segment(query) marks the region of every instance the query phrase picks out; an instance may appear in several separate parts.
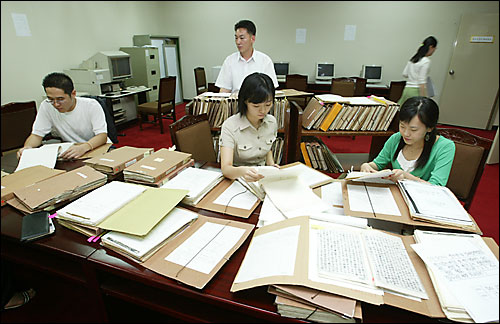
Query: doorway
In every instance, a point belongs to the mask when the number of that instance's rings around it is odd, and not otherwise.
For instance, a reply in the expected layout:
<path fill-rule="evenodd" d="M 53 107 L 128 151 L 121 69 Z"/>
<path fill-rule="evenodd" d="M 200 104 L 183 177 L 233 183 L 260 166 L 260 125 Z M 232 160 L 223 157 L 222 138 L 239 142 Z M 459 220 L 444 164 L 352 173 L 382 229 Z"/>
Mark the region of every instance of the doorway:
<path fill-rule="evenodd" d="M 457 37 L 454 45 L 454 49 L 440 100 L 440 115 L 439 122 L 445 124 L 482 129 L 490 129 L 493 123 L 497 105 L 495 104 L 498 97 L 499 81 L 499 49 L 498 42 L 499 14 L 464 14 L 461 20 Z"/>

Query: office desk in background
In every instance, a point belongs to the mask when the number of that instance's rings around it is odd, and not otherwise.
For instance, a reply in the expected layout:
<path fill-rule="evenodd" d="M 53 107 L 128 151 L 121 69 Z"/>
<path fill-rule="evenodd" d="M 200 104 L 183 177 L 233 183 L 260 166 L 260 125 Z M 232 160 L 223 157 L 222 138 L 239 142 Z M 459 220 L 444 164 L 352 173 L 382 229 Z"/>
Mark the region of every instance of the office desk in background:
<path fill-rule="evenodd" d="M 121 128 L 125 126 L 130 122 L 137 119 L 137 105 L 147 102 L 146 93 L 152 90 L 151 88 L 143 87 L 128 87 L 127 89 L 115 92 L 111 92 L 98 96 L 105 99 L 109 108 L 111 106 L 116 127 Z M 135 98 L 137 94 L 137 103 Z"/>
<path fill-rule="evenodd" d="M 83 235 L 61 226 L 55 221 L 56 229 L 55 234 L 27 244 L 19 242 L 22 214 L 10 206 L 3 206 L 1 212 L 1 258 L 11 262 L 33 281 L 50 282 L 50 287 L 38 290 L 35 299 L 18 311 L 2 312 L 2 321 L 9 322 L 51 321 L 82 322 L 132 321 L 145 322 L 161 319 L 165 321 L 174 320 L 205 322 L 279 322 L 306 323 L 307 321 L 282 317 L 277 313 L 273 295 L 267 293 L 267 286 L 258 287 L 234 293 L 230 293 L 230 288 L 250 243 L 251 237 L 239 248 L 206 286 L 201 290 L 185 285 L 174 280 L 160 275 L 117 253 L 101 246 L 97 243 L 88 243 Z M 438 320 L 388 306 L 376 306 L 363 303 L 363 322 L 393 322 L 438 323 Z M 257 223 L 261 206 L 256 209 L 248 219 L 239 218 L 191 207 L 183 206 L 206 216 L 230 219 L 253 224 Z M 58 163 L 55 167 L 70 170 L 80 165 L 80 161 L 74 165 L 70 162 L 63 164 Z M 28 310 L 31 305 L 32 312 L 22 312 L 23 309 Z M 35 303 L 45 306 L 34 308 Z M 52 296 L 58 296 L 55 301 Z"/>

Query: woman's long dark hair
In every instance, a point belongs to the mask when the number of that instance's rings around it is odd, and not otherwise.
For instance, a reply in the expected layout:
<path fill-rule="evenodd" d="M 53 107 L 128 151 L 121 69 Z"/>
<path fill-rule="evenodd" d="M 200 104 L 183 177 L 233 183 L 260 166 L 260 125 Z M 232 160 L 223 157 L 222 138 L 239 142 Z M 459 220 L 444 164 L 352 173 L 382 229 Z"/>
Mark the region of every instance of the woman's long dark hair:
<path fill-rule="evenodd" d="M 439 117 L 439 108 L 435 101 L 427 97 L 418 96 L 416 97 L 412 97 L 405 101 L 401 107 L 399 114 L 399 120 L 405 122 L 409 123 L 414 116 L 417 115 L 420 121 L 428 128 L 432 128 L 432 131 L 427 133 L 424 142 L 424 147 L 422 152 L 416 162 L 415 169 L 422 167 L 427 163 L 431 151 L 436 139 L 437 133 L 436 125 Z M 396 160 L 400 150 L 406 145 L 402 135 L 400 141 L 400 142 L 394 156 L 394 160 Z"/>
<path fill-rule="evenodd" d="M 267 74 L 255 72 L 246 77 L 243 82 L 239 91 L 238 96 L 238 111 L 242 117 L 246 115 L 247 109 L 247 101 L 255 104 L 259 104 L 264 102 L 270 100 L 274 103 L 275 94 L 275 90 L 273 82 L 271 78 Z"/>
<path fill-rule="evenodd" d="M 420 61 L 428 52 L 430 46 L 436 47 L 437 45 L 437 41 L 435 37 L 431 36 L 430 36 L 426 38 L 418 49 L 417 52 L 410 60 L 412 63 L 416 63 Z"/>

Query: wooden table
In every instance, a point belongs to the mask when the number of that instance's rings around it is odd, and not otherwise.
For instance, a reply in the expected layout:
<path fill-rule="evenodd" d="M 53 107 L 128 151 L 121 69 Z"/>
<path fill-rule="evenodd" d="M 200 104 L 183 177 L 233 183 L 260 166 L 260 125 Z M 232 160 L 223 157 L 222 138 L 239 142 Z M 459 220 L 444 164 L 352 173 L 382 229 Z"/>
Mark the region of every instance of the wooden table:
<path fill-rule="evenodd" d="M 22 218 L 22 214 L 8 205 L 1 209 L 1 260 L 8 260 L 15 265 L 26 267 L 35 274 L 49 274 L 58 278 L 53 288 L 56 292 L 60 285 L 67 284 L 80 288 L 64 298 L 76 302 L 84 298 L 84 306 L 72 315 L 75 322 L 82 321 L 84 314 L 102 323 L 117 317 L 119 313 L 128 311 L 123 308 L 111 307 L 112 301 L 118 301 L 144 310 L 139 321 L 146 322 L 155 318 L 169 318 L 190 322 L 289 322 L 304 323 L 308 321 L 280 317 L 273 303 L 275 297 L 267 292 L 267 287 L 258 287 L 242 291 L 231 293 L 230 288 L 249 245 L 252 234 L 203 289 L 199 290 L 158 274 L 123 256 L 96 243 L 88 243 L 85 236 L 56 224 L 56 231 L 53 235 L 24 245 L 19 241 Z M 363 321 L 368 322 L 438 322 L 437 320 L 392 307 L 367 305 L 363 304 Z M 248 219 L 240 218 L 184 206 L 205 216 L 229 219 L 253 224 L 257 223 L 261 207 L 259 206 Z M 45 318 L 43 314 L 37 314 L 36 318 L 42 322 Z M 66 170 L 74 166 L 70 163 L 63 166 Z"/>

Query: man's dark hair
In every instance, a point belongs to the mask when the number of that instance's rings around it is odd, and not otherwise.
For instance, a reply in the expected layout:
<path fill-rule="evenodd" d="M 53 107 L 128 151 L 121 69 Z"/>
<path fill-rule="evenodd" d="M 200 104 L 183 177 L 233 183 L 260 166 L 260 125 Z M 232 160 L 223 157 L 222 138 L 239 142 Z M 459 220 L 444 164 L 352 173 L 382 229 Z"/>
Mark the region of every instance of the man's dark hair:
<path fill-rule="evenodd" d="M 63 73 L 56 72 L 48 74 L 45 78 L 44 78 L 42 83 L 44 90 L 49 87 L 53 87 L 55 88 L 62 89 L 66 94 L 71 95 L 71 94 L 74 89 L 74 85 L 70 77 Z"/>
<path fill-rule="evenodd" d="M 239 22 L 235 24 L 234 29 L 235 31 L 240 28 L 245 28 L 250 35 L 256 35 L 256 27 L 254 23 L 252 21 L 248 20 L 240 20 Z"/>

